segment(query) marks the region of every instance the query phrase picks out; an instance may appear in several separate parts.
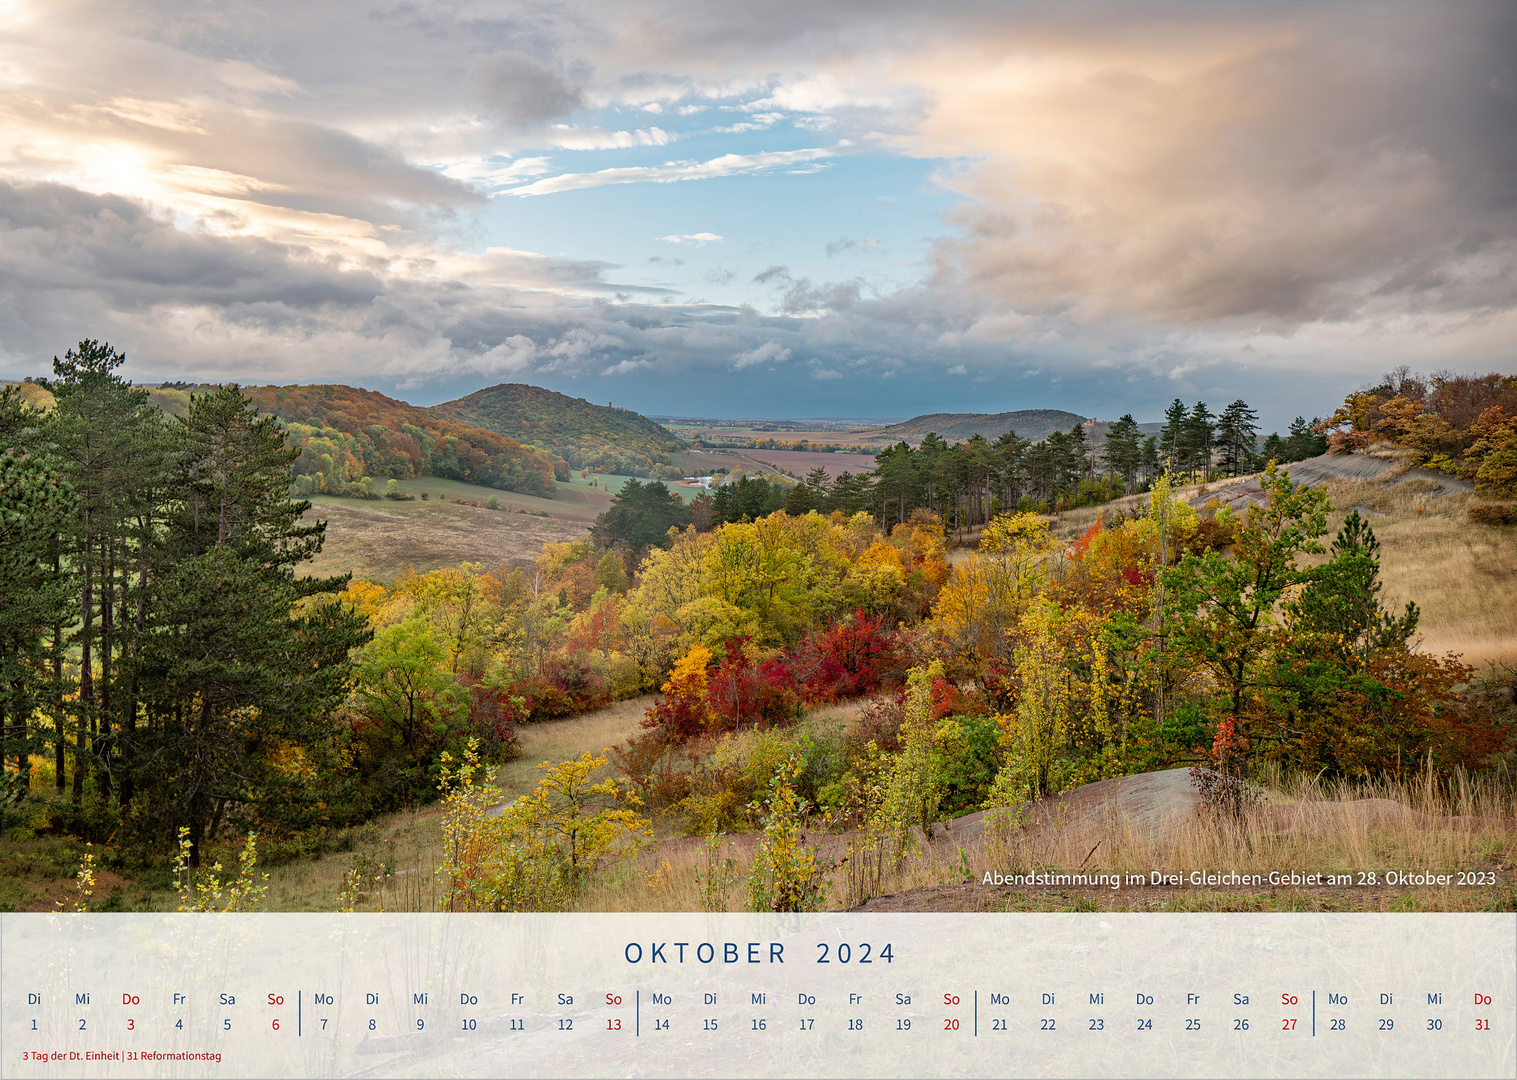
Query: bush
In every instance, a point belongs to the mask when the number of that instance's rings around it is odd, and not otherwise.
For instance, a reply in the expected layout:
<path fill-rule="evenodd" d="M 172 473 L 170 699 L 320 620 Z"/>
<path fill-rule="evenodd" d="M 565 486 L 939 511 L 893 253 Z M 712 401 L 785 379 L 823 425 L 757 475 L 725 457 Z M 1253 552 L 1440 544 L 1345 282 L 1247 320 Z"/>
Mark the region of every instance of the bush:
<path fill-rule="evenodd" d="M 948 816 L 957 817 L 980 809 L 986 802 L 1002 762 L 999 724 L 992 716 L 953 716 L 941 722 L 938 729 L 938 769 L 943 785 L 942 811 Z"/>
<path fill-rule="evenodd" d="M 898 683 L 901 677 L 901 665 L 896 634 L 885 627 L 883 615 L 867 616 L 859 610 L 852 618 L 837 622 L 801 642 L 794 652 L 793 669 L 802 673 L 801 691 L 809 703 L 824 703 L 864 696 L 876 692 L 886 683 Z"/>
<path fill-rule="evenodd" d="M 778 726 L 790 723 L 799 716 L 802 708 L 797 683 L 784 659 L 777 657 L 765 659 L 754 665 L 747 651 L 749 639 L 745 637 L 727 642 L 723 659 L 711 674 L 706 699 L 714 730 L 738 730 L 746 726 Z"/>
<path fill-rule="evenodd" d="M 559 719 L 602 708 L 610 702 L 611 696 L 604 680 L 596 673 L 582 654 L 566 654 L 553 657 L 546 661 L 539 673 L 520 687 L 520 693 L 526 700 L 527 719 L 533 722 Z"/>
<path fill-rule="evenodd" d="M 1509 526 L 1517 522 L 1517 506 L 1494 504 L 1478 504 L 1470 507 L 1467 513 L 1470 520 L 1486 525 L 1498 527 Z"/>

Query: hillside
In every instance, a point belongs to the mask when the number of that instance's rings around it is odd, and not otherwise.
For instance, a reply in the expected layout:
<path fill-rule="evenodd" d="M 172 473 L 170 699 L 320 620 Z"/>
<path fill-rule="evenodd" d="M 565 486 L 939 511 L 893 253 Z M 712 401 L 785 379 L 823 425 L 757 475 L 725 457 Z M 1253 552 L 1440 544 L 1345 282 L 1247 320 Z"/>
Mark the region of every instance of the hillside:
<path fill-rule="evenodd" d="M 964 441 L 977 433 L 992 441 L 1012 429 L 1020 437 L 1036 442 L 1044 439 L 1055 430 L 1067 431 L 1073 426 L 1085 422 L 1085 417 L 1062 410 L 1033 409 L 991 414 L 965 413 L 938 413 L 921 415 L 899 423 L 860 434 L 859 438 L 884 438 L 916 441 L 932 431 L 949 441 Z"/>
<path fill-rule="evenodd" d="M 627 475 L 668 477 L 678 472 L 671 467 L 671 454 L 684 449 L 684 442 L 659 424 L 631 410 L 595 404 L 538 387 L 521 384 L 500 384 L 424 410 L 433 416 L 471 425 L 553 452 L 574 468 Z"/>
<path fill-rule="evenodd" d="M 528 449 L 516 440 L 441 416 L 373 391 L 331 385 L 247 387 L 243 391 L 260 409 L 284 420 L 291 443 L 303 451 L 292 468 L 309 493 L 364 494 L 391 478 L 402 480 L 427 475 L 549 498 L 554 492 L 553 462 L 546 454 Z"/>

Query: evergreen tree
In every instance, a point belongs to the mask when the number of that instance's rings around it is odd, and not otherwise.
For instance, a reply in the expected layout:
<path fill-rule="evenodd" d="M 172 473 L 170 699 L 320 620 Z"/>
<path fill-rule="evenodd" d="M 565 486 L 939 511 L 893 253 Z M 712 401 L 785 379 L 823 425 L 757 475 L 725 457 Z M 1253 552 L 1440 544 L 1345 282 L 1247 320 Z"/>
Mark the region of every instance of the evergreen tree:
<path fill-rule="evenodd" d="M 53 378 L 43 383 L 56 399 L 39 436 L 39 447 L 77 494 L 78 509 L 63 537 L 63 561 L 70 565 L 77 592 L 72 643 L 78 650 L 78 684 L 70 702 L 75 743 L 73 797 L 82 799 L 88 764 L 98 779 L 98 795 L 108 799 L 114 789 L 115 719 L 136 707 L 121 680 L 124 659 L 134 651 L 144 627 L 143 590 L 147 588 L 148 558 L 164 510 L 166 469 L 170 446 L 162 413 L 148 401 L 147 391 L 133 387 L 116 373 L 126 358 L 108 344 L 86 339 L 53 363 Z M 60 732 L 54 760 L 61 764 L 63 753 Z"/>
<path fill-rule="evenodd" d="M 1317 419 L 1309 423 L 1299 416 L 1291 423 L 1286 444 L 1289 461 L 1301 461 L 1327 453 L 1327 438 L 1316 431 Z"/>
<path fill-rule="evenodd" d="M 1144 440 L 1141 453 L 1141 469 L 1147 483 L 1151 485 L 1158 477 L 1160 470 L 1160 455 L 1155 437 L 1151 436 Z"/>
<path fill-rule="evenodd" d="M 1182 425 L 1182 449 L 1180 454 L 1183 469 L 1188 472 L 1202 470 L 1203 480 L 1209 479 L 1216 431 L 1215 417 L 1204 402 L 1198 401 Z"/>
<path fill-rule="evenodd" d="M 290 465 L 299 451 L 288 446 L 277 420 L 260 416 L 235 385 L 193 398 L 176 432 L 174 489 L 178 492 L 160 548 L 145 619 L 148 631 L 133 665 L 149 724 L 130 736 L 128 764 L 140 787 L 151 790 L 163 824 L 188 826 L 196 865 L 203 841 L 226 820 L 307 823 L 320 811 L 321 791 L 279 763 L 296 746 L 308 761 L 318 758 L 334 736 L 330 715 L 346 696 L 351 674 L 350 651 L 370 638 L 364 619 L 333 597 L 349 578 L 296 578 L 294 568 L 320 551 L 325 526 L 300 521 L 310 503 L 289 499 Z"/>
<path fill-rule="evenodd" d="M 1251 469 L 1254 460 L 1257 435 L 1257 413 L 1241 398 L 1228 405 L 1220 416 L 1217 429 L 1217 438 L 1222 457 L 1222 466 L 1226 475 L 1238 475 Z"/>
<path fill-rule="evenodd" d="M 1178 471 L 1184 468 L 1184 454 L 1186 446 L 1185 427 L 1190 414 L 1180 399 L 1176 398 L 1166 410 L 1164 416 L 1164 424 L 1158 437 L 1157 450 L 1165 467 L 1173 471 Z"/>
<path fill-rule="evenodd" d="M 680 495 L 669 490 L 662 481 L 654 481 L 645 485 L 634 479 L 628 479 L 608 509 L 597 518 L 594 529 L 597 540 L 608 546 L 622 544 L 638 550 L 654 547 L 667 547 L 669 528 L 681 528 L 690 523 L 690 511 Z M 714 501 L 718 512 L 722 510 L 723 494 L 733 489 L 726 487 L 720 489 Z M 739 487 L 748 480 L 744 477 Z"/>
<path fill-rule="evenodd" d="M 52 628 L 69 619 L 73 584 L 58 568 L 58 540 L 77 510 L 78 500 L 59 475 L 38 458 L 17 456 L 10 445 L 0 449 L 0 740 L 0 767 L 14 757 L 18 787 L 24 793 L 30 773 L 29 757 L 38 747 L 28 722 L 57 696 L 50 669 L 60 643 Z"/>
<path fill-rule="evenodd" d="M 1356 510 L 1350 514 L 1334 540 L 1329 561 L 1307 572 L 1304 586 L 1296 598 L 1284 605 L 1296 628 L 1305 633 L 1322 635 L 1342 644 L 1340 648 L 1363 657 L 1377 648 L 1404 648 L 1417 629 L 1420 615 L 1416 605 L 1409 602 L 1399 616 L 1386 611 L 1380 603 L 1379 545 L 1372 529 Z"/>
<path fill-rule="evenodd" d="M 1121 477 L 1129 490 L 1133 487 L 1136 475 L 1141 463 L 1142 455 L 1138 425 L 1130 412 L 1113 423 L 1108 430 L 1102 455 L 1108 469 L 1113 474 Z"/>

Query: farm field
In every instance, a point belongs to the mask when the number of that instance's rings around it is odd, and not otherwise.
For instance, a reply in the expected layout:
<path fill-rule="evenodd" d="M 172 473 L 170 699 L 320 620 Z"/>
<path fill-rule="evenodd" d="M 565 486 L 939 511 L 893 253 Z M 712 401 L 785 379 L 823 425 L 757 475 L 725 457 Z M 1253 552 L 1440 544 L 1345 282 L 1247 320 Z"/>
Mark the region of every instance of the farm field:
<path fill-rule="evenodd" d="M 501 490 L 496 488 L 428 476 L 397 481 L 399 487 L 419 499 L 425 491 L 435 501 L 444 498 L 450 501 L 462 499 L 486 504 L 493 496 L 502 507 L 547 514 L 556 518 L 575 521 L 590 521 L 610 503 L 610 495 L 584 484 L 573 485 L 555 481 L 556 490 L 554 499 L 546 499 L 531 495 Z"/>
<path fill-rule="evenodd" d="M 568 488 L 571 494 L 584 492 L 594 499 L 598 498 L 604 500 L 600 510 L 610 503 L 610 495 L 618 494 L 629 480 L 638 479 L 640 483 L 646 484 L 654 481 L 648 479 L 615 474 L 599 473 L 592 473 L 590 478 L 582 479 L 576 474 L 567 482 L 557 482 L 556 486 L 561 492 Z M 699 490 L 680 486 L 673 482 L 664 481 L 669 489 L 679 494 L 688 502 L 700 494 Z M 599 481 L 605 487 L 599 488 L 591 484 L 592 480 Z"/>
<path fill-rule="evenodd" d="M 316 496 L 310 516 L 328 521 L 326 542 L 321 553 L 301 568 L 302 575 L 331 575 L 349 572 L 372 580 L 393 581 L 409 568 L 422 572 L 469 561 L 492 566 L 530 562 L 536 558 L 545 542 L 577 539 L 586 533 L 589 520 L 550 518 L 439 501 L 364 500 Z M 428 477 L 430 491 L 437 493 L 442 484 Z"/>
<path fill-rule="evenodd" d="M 826 470 L 828 478 L 832 479 L 846 471 L 855 475 L 875 470 L 876 460 L 871 455 L 801 451 L 773 450 L 746 450 L 741 453 L 745 458 L 768 465 L 772 468 L 801 477 L 819 467 Z"/>

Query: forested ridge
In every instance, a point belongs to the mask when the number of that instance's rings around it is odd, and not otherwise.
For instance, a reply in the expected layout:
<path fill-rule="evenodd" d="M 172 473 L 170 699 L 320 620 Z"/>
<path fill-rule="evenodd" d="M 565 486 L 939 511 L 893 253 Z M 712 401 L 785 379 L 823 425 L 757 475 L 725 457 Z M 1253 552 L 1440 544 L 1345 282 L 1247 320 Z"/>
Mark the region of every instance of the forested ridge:
<path fill-rule="evenodd" d="M 669 479 L 680 474 L 671 464 L 671 454 L 685 448 L 684 442 L 666 428 L 632 410 L 598 405 L 539 387 L 522 384 L 500 384 L 427 409 L 432 415 L 468 424 L 550 450 L 573 469 Z"/>
<path fill-rule="evenodd" d="M 293 466 L 296 476 L 310 478 L 301 488 L 303 493 L 372 494 L 375 478 L 407 479 L 425 474 L 549 498 L 553 497 L 554 465 L 548 453 L 499 434 L 440 416 L 375 392 L 342 385 L 254 386 L 243 391 L 254 405 L 284 421 L 291 443 L 302 451 Z"/>

